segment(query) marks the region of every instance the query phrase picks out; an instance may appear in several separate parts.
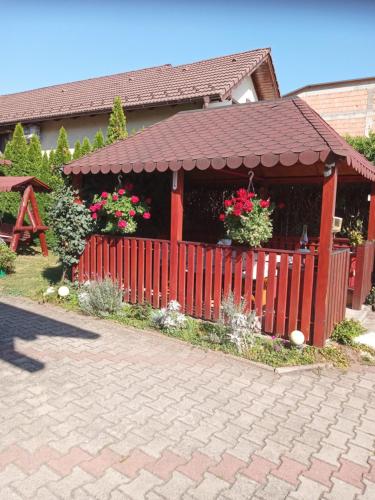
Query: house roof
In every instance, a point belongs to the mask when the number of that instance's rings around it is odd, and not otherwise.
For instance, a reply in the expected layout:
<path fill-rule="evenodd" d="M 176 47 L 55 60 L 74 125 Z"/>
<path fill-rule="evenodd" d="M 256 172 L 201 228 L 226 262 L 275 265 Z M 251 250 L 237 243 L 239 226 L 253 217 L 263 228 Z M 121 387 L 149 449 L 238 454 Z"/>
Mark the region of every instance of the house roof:
<path fill-rule="evenodd" d="M 280 96 L 269 47 L 177 66 L 168 64 L 129 72 L 85 80 L 0 96 L 0 125 L 13 124 L 19 122 L 27 122 L 92 113 L 111 111 L 114 97 L 120 96 L 126 109 L 194 101 L 208 96 L 217 99 L 226 99 L 234 86 L 246 76 L 252 74 L 259 99 L 272 99 Z"/>
<path fill-rule="evenodd" d="M 306 92 L 313 91 L 321 89 L 335 88 L 340 87 L 375 83 L 375 76 L 367 77 L 352 79 L 336 81 L 319 83 L 303 86 L 292 91 L 284 95 L 284 97 L 293 96 Z"/>
<path fill-rule="evenodd" d="M 210 167 L 217 170 L 227 167 L 235 169 L 243 165 L 250 169 L 260 165 L 264 167 L 303 165 L 313 165 L 319 161 L 324 162 L 330 157 L 343 158 L 348 166 L 353 168 L 361 175 L 371 180 L 375 180 L 375 166 L 350 146 L 343 138 L 299 97 L 207 109 L 181 112 L 130 137 L 96 151 L 65 166 L 63 171 L 67 174 L 90 173 L 148 172 L 185 169 L 190 170 L 196 168 L 204 171 Z"/>
<path fill-rule="evenodd" d="M 47 192 L 51 190 L 47 185 L 35 177 L 29 176 L 0 176 L 0 192 L 21 191 L 29 185 L 32 185 L 35 191 L 40 192 Z"/>

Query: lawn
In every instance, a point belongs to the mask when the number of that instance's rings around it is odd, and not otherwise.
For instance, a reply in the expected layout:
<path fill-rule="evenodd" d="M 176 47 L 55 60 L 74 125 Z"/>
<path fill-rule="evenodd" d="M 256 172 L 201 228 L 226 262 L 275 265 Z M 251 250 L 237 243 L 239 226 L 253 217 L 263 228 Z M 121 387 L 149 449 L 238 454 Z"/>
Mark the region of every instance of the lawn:
<path fill-rule="evenodd" d="M 38 247 L 28 248 L 28 253 L 24 254 L 18 255 L 16 261 L 16 268 L 15 272 L 0 279 L 0 294 L 20 296 L 35 298 L 50 284 L 59 282 L 61 278 L 62 270 L 57 257 L 50 252 L 49 257 L 43 257 Z"/>

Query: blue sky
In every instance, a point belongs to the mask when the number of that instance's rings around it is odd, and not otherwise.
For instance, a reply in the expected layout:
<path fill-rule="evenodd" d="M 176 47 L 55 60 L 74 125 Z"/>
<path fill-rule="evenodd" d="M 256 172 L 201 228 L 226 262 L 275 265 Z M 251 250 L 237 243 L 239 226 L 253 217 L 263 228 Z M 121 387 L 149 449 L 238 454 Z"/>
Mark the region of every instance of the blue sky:
<path fill-rule="evenodd" d="M 79 0 L 51 1 L 0 0 L 0 18 L 2 49 L 0 72 L 0 94 L 13 92 L 167 63 L 179 64 L 260 47 L 271 47 L 282 94 L 309 83 L 375 76 L 375 0 L 340 1 L 246 0 L 189 0 L 161 1 Z"/>

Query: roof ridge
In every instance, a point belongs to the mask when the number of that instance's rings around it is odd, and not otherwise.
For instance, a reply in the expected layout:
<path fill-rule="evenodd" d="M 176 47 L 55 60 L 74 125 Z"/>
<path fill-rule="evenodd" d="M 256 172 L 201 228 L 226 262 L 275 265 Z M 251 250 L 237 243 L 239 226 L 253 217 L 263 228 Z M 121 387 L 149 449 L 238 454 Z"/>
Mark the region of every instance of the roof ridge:
<path fill-rule="evenodd" d="M 198 64 L 202 62 L 206 62 L 216 60 L 223 59 L 236 56 L 253 53 L 253 52 L 266 51 L 267 54 L 271 53 L 271 48 L 269 47 L 262 47 L 264 48 L 260 48 L 243 51 L 224 55 L 215 57 L 208 58 L 196 61 L 190 63 L 180 64 L 172 67 L 174 68 L 185 67 L 183 66 Z"/>

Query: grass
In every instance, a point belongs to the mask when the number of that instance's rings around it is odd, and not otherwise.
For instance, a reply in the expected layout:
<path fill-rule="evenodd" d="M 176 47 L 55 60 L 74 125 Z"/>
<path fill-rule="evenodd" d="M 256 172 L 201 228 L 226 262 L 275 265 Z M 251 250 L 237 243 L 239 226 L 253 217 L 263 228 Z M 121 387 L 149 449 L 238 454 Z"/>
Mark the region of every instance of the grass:
<path fill-rule="evenodd" d="M 166 335 L 182 340 L 205 349 L 209 349 L 240 356 L 253 361 L 264 363 L 273 367 L 290 366 L 312 364 L 320 362 L 329 362 L 338 367 L 345 368 L 354 363 L 375 364 L 375 351 L 365 346 L 359 345 L 340 345 L 333 343 L 319 349 L 308 345 L 302 349 L 294 348 L 279 339 L 272 339 L 264 336 L 257 338 L 256 343 L 240 355 L 234 345 L 224 338 L 220 326 L 213 323 L 188 318 L 186 328 L 170 331 L 161 331 Z M 23 296 L 33 299 L 41 299 L 43 292 L 48 286 L 60 283 L 62 276 L 62 270 L 55 255 L 51 254 L 47 257 L 43 257 L 37 247 L 25 254 L 17 256 L 15 273 L 10 274 L 0 280 L 0 295 Z M 107 318 L 125 326 L 129 326 L 141 329 L 156 329 L 150 318 L 152 310 L 150 306 L 145 306 L 124 304 L 120 312 Z M 79 311 L 77 290 L 71 285 L 71 294 L 65 301 L 52 296 L 49 300 L 67 309 Z"/>

